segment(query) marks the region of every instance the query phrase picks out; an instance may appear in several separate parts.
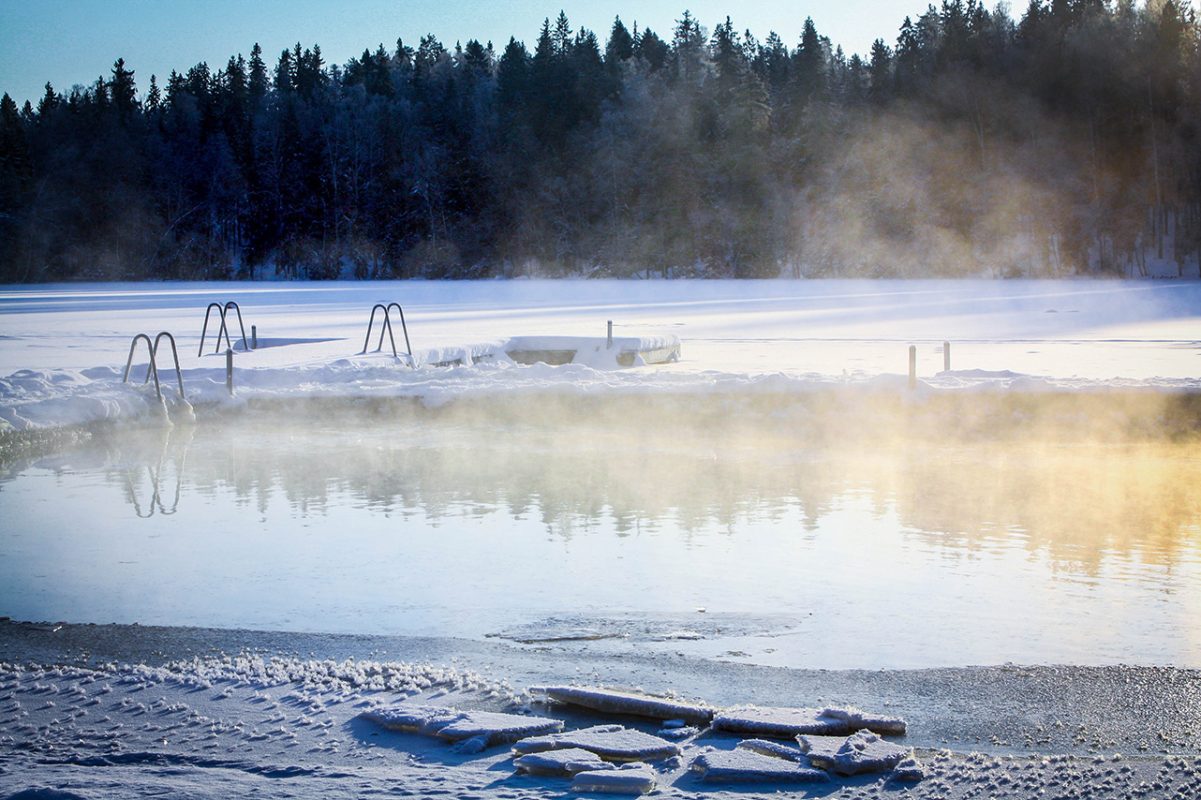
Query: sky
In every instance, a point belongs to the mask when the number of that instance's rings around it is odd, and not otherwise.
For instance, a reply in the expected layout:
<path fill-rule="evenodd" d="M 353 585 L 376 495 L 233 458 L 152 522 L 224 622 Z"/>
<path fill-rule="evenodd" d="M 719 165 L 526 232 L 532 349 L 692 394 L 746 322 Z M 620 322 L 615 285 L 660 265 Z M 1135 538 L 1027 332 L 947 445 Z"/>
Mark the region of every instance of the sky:
<path fill-rule="evenodd" d="M 877 36 L 892 45 L 904 16 L 921 13 L 927 0 L 761 0 L 743 5 L 732 0 L 622 0 L 618 2 L 571 2 L 567 0 L 347 0 L 37 0 L 0 0 L 0 92 L 7 92 L 19 103 L 40 98 L 47 80 L 60 92 L 110 76 L 113 63 L 120 56 L 134 72 L 139 91 L 145 92 L 151 74 L 157 74 L 161 84 L 172 69 L 182 72 L 204 60 L 216 71 L 238 52 L 247 56 L 254 42 L 259 42 L 270 65 L 282 50 L 299 42 L 306 47 L 319 43 L 327 64 L 341 64 L 382 43 L 391 51 L 398 37 L 414 47 L 422 35 L 432 33 L 448 47 L 471 38 L 493 42 L 499 52 L 512 35 L 533 48 L 542 20 L 565 10 L 574 30 L 582 26 L 596 31 L 603 45 L 615 15 L 631 26 L 635 22 L 667 38 L 686 7 L 710 31 L 729 14 L 737 30 L 750 29 L 761 41 L 773 29 L 792 47 L 798 42 L 804 19 L 811 15 L 819 31 L 850 53 L 866 54 Z"/>

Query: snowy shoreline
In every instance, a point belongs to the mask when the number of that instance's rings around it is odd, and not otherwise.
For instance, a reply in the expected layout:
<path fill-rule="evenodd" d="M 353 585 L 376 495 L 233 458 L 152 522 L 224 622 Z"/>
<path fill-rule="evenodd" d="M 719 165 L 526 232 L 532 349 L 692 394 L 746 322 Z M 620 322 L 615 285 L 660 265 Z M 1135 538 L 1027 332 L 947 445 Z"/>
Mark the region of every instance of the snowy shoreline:
<path fill-rule="evenodd" d="M 50 785 L 80 798 L 165 791 L 177 796 L 212 797 L 253 790 L 267 796 L 362 796 L 381 793 L 543 797 L 560 795 L 566 784 L 513 774 L 507 748 L 491 748 L 478 756 L 455 754 L 435 742 L 404 734 L 382 733 L 356 719 L 363 707 L 399 699 L 489 710 L 529 708 L 528 685 L 553 679 L 634 685 L 717 701 L 861 703 L 909 718 L 906 747 L 916 747 L 927 768 L 927 779 L 908 790 L 912 797 L 1029 797 L 1045 787 L 1048 795 L 1104 797 L 1187 796 L 1201 784 L 1201 733 L 1197 713 L 1199 672 L 1147 667 L 986 667 L 946 670 L 836 672 L 774 669 L 668 657 L 582 659 L 576 654 L 475 642 L 132 626 L 52 625 L 0 621 L 0 793 Z M 684 763 L 658 765 L 659 796 L 747 797 L 742 789 L 700 784 L 688 771 Z M 881 777 L 859 777 L 819 790 L 837 797 L 884 797 L 896 790 Z M 725 750 L 737 739 L 710 733 L 697 743 Z M 592 724 L 594 715 L 575 713 L 564 717 L 571 726 Z"/>
<path fill-rule="evenodd" d="M 963 281 L 584 281 L 331 283 L 318 286 L 282 284 L 86 284 L 12 288 L 0 293 L 0 428 L 31 429 L 109 420 L 161 420 L 165 412 L 145 385 L 145 351 L 135 357 L 130 385 L 121 380 L 132 337 L 167 330 L 175 332 L 186 397 L 193 404 L 225 406 L 260 399 L 412 397 L 429 406 L 478 397 L 531 395 L 732 394 L 907 391 L 907 349 L 916 347 L 918 396 L 963 391 L 1038 393 L 1130 391 L 1189 393 L 1201 390 L 1195 311 L 1201 304 L 1201 282 Z M 227 396 L 224 356 L 199 350 L 205 301 L 214 298 L 238 301 L 248 334 L 257 327 L 261 347 L 244 352 L 238 324 L 233 324 L 235 398 Z M 403 299 L 417 370 L 388 352 L 362 352 L 372 303 L 387 298 Z M 606 348 L 606 319 L 614 322 L 614 340 L 636 350 L 682 343 L 679 363 L 619 369 Z M 561 366 L 517 364 L 504 351 L 511 341 L 531 349 L 594 342 L 595 355 Z M 161 351 L 158 360 L 167 418 L 176 419 L 177 388 L 170 354 Z"/>

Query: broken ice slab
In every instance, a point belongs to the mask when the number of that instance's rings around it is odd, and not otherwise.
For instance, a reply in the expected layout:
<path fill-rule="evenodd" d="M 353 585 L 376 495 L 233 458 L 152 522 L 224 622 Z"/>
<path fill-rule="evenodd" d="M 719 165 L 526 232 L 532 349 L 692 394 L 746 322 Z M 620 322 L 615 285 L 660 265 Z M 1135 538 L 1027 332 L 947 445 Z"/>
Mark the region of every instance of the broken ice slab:
<path fill-rule="evenodd" d="M 647 733 L 617 725 L 600 725 L 578 730 L 521 739 L 514 744 L 513 752 L 518 755 L 567 748 L 580 748 L 594 753 L 606 761 L 639 761 L 664 759 L 679 755 L 681 749 L 675 744 Z"/>
<path fill-rule="evenodd" d="M 579 772 L 575 775 L 570 790 L 577 793 L 590 792 L 625 794 L 644 794 L 656 789 L 657 773 L 645 764 L 618 769 Z"/>
<path fill-rule="evenodd" d="M 846 740 L 846 736 L 830 736 L 810 734 L 803 734 L 796 737 L 801 751 L 813 763 L 820 765 L 831 763 L 840 748 Z"/>
<path fill-rule="evenodd" d="M 737 749 L 749 750 L 763 755 L 808 764 L 808 759 L 800 749 L 773 741 L 758 739 L 741 740 L 736 746 Z"/>
<path fill-rule="evenodd" d="M 803 783 L 829 780 L 829 775 L 822 770 L 790 760 L 749 749 L 738 748 L 732 751 L 710 750 L 697 756 L 689 767 L 700 775 L 701 779 L 707 782 L 760 782 Z"/>
<path fill-rule="evenodd" d="M 853 732 L 865 729 L 881 735 L 904 735 L 906 731 L 906 722 L 902 718 L 868 712 L 852 707 L 827 707 L 822 709 L 821 716 L 827 719 L 831 718 L 844 720 Z"/>
<path fill-rule="evenodd" d="M 570 777 L 580 772 L 598 770 L 607 770 L 616 769 L 613 765 L 606 762 L 592 752 L 578 748 L 566 748 L 532 753 L 519 757 L 514 761 L 514 765 L 519 771 L 538 776 L 555 776 Z"/>
<path fill-rule="evenodd" d="M 885 741 L 871 731 L 862 730 L 844 738 L 802 735 L 797 739 L 812 765 L 844 775 L 853 775 L 868 772 L 881 772 L 893 769 L 905 758 L 912 755 L 912 749 Z M 831 739 L 839 740 L 836 748 Z"/>
<path fill-rule="evenodd" d="M 743 705 L 722 710 L 713 717 L 713 725 L 715 729 L 729 732 L 788 738 L 803 734 L 810 735 L 845 736 L 863 728 L 882 734 L 904 734 L 906 727 L 903 719 L 864 712 L 854 708 L 798 708 Z"/>
<path fill-rule="evenodd" d="M 385 728 L 437 737 L 456 742 L 479 739 L 483 746 L 512 742 L 530 736 L 561 731 L 563 727 L 562 721 L 546 718 L 482 711 L 465 711 L 443 707 L 398 704 L 364 711 L 360 716 Z"/>
<path fill-rule="evenodd" d="M 540 689 L 547 698 L 562 703 L 579 706 L 600 712 L 644 717 L 661 720 L 678 719 L 687 721 L 708 723 L 713 717 L 715 709 L 704 704 L 694 703 L 629 691 L 594 687 L 551 686 Z"/>

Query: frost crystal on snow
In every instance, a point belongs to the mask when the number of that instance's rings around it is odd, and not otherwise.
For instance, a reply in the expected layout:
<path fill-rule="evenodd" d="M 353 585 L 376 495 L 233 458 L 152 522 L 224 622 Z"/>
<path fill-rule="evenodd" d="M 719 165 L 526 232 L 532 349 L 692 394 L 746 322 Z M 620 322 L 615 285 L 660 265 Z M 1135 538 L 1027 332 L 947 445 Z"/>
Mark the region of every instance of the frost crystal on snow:
<path fill-rule="evenodd" d="M 679 755 L 680 749 L 676 744 L 652 735 L 618 725 L 600 725 L 578 730 L 528 738 L 515 742 L 513 750 L 518 755 L 556 749 L 579 748 L 590 751 L 607 761 L 626 761 L 657 760 Z"/>

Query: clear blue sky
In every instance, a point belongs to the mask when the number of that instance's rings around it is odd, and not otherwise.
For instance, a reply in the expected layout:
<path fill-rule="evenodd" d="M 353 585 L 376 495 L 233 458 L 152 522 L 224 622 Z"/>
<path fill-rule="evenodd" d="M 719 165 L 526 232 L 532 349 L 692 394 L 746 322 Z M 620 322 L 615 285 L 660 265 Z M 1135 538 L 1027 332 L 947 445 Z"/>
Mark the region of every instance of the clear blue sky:
<path fill-rule="evenodd" d="M 729 13 L 737 30 L 749 29 L 761 40 L 773 29 L 790 45 L 796 45 L 805 16 L 812 16 L 819 30 L 850 53 L 866 53 L 876 36 L 893 45 L 901 20 L 926 8 L 926 0 L 757 0 L 749 3 L 730 0 L 635 0 L 575 2 L 564 0 L 347 0 L 43 0 L 0 0 L 0 87 L 20 103 L 40 96 L 47 80 L 60 92 L 110 74 L 112 63 L 120 55 L 134 71 L 139 90 L 145 92 L 152 72 L 162 81 L 172 68 L 181 71 L 204 60 L 216 71 L 235 53 L 247 54 L 257 40 L 271 65 L 282 49 L 298 41 L 307 46 L 320 44 L 327 63 L 341 63 L 382 42 L 391 50 L 398 36 L 414 46 L 422 34 L 433 33 L 447 46 L 472 38 L 494 41 L 499 51 L 512 34 L 532 47 L 542 20 L 565 9 L 574 29 L 583 26 L 595 30 L 603 43 L 616 14 L 628 25 L 649 26 L 665 38 L 686 7 L 710 30 Z"/>

